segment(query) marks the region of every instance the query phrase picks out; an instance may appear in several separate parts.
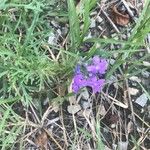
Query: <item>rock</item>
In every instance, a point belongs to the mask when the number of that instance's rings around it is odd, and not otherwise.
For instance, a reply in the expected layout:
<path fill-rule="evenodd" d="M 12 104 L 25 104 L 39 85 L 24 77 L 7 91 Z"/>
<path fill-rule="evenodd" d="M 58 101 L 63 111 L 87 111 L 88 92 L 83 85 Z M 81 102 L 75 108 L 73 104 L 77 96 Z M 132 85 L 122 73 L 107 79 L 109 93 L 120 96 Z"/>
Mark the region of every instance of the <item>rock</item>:
<path fill-rule="evenodd" d="M 143 107 L 145 106 L 148 100 L 148 98 L 144 92 L 143 94 L 138 97 L 135 102 L 139 105 Z"/>
<path fill-rule="evenodd" d="M 95 28 L 96 27 L 96 23 L 94 18 L 92 18 L 91 21 L 90 28 Z"/>
<path fill-rule="evenodd" d="M 69 105 L 67 108 L 68 112 L 71 114 L 76 114 L 77 112 L 81 110 L 81 106 L 77 104 L 75 105 Z"/>
<path fill-rule="evenodd" d="M 100 23 L 101 22 L 104 20 L 99 16 L 97 16 L 96 21 Z"/>
<path fill-rule="evenodd" d="M 141 82 L 141 81 L 137 76 L 133 76 L 129 78 L 130 80 L 134 81 Z"/>
<path fill-rule="evenodd" d="M 104 106 L 104 105 L 101 104 L 99 107 L 99 111 L 98 112 L 101 116 L 105 116 L 107 112 Z"/>
<path fill-rule="evenodd" d="M 125 141 L 119 141 L 118 144 L 118 150 L 127 150 L 128 148 L 128 141 L 123 142 Z"/>
<path fill-rule="evenodd" d="M 143 60 L 143 65 L 147 67 L 150 67 L 150 62 L 144 61 Z"/>
<path fill-rule="evenodd" d="M 142 71 L 141 74 L 142 74 L 144 78 L 148 78 L 150 76 L 150 72 L 146 71 Z"/>
<path fill-rule="evenodd" d="M 88 101 L 81 101 L 81 104 L 83 109 L 87 109 L 91 107 L 91 103 Z"/>
<path fill-rule="evenodd" d="M 130 95 L 138 95 L 136 94 L 140 91 L 138 89 L 132 88 L 130 86 L 128 90 L 130 91 L 128 91 Z"/>
<path fill-rule="evenodd" d="M 56 42 L 56 38 L 54 34 L 54 33 L 51 32 L 48 38 L 48 42 L 50 45 L 54 45 Z"/>

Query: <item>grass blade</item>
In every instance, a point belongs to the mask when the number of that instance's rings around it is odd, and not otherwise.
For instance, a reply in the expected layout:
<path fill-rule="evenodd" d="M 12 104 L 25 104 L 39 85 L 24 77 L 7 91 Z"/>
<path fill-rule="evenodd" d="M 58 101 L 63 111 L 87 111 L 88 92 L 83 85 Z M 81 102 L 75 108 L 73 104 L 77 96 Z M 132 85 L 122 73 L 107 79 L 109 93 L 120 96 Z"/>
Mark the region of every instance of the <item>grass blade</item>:
<path fill-rule="evenodd" d="M 75 5 L 73 0 L 69 0 L 67 1 L 68 5 L 68 11 L 69 17 L 68 15 L 69 19 L 70 31 L 71 47 L 75 50 L 79 45 L 81 40 L 80 37 L 80 32 L 79 19 L 77 14 Z"/>

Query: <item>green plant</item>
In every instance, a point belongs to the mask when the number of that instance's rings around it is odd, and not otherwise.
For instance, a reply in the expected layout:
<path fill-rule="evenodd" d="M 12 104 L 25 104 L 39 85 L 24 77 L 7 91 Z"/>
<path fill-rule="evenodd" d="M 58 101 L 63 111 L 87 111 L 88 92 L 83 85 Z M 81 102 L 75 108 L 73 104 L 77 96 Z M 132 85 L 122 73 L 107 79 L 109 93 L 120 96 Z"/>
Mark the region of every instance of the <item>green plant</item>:
<path fill-rule="evenodd" d="M 149 12 L 150 6 L 150 2 L 146 0 L 144 8 L 132 31 L 131 37 L 127 41 L 121 40 L 117 40 L 110 38 L 97 38 L 85 39 L 90 25 L 90 14 L 92 10 L 97 4 L 97 0 L 82 0 L 76 4 L 74 0 L 61 1 L 59 0 L 40 0 L 0 0 L 0 148 L 5 150 L 10 149 L 15 149 L 17 144 L 19 145 L 20 149 L 23 149 L 26 142 L 26 131 L 32 126 L 36 129 L 41 128 L 40 120 L 38 123 L 30 122 L 23 114 L 17 115 L 21 112 L 13 110 L 15 106 L 21 103 L 24 109 L 28 112 L 28 108 L 34 106 L 35 112 L 39 118 L 42 118 L 43 113 L 41 103 L 43 99 L 42 95 L 47 96 L 51 100 L 60 105 L 72 95 L 68 89 L 72 79 L 72 75 L 77 62 L 83 58 L 87 60 L 93 56 L 98 55 L 107 59 L 114 58 L 114 54 L 118 55 L 115 59 L 115 63 L 109 67 L 106 77 L 107 80 L 118 70 L 122 72 L 123 80 L 133 75 L 139 74 L 144 70 L 150 69 L 142 63 L 145 60 L 149 60 L 150 55 L 146 53 L 139 59 L 137 61 L 135 55 L 142 51 L 142 48 L 147 46 L 145 42 L 145 39 L 150 30 L 149 26 L 150 22 L 150 16 Z M 65 38 L 65 46 L 60 42 L 55 45 L 51 45 L 47 42 L 50 35 L 54 30 L 49 23 L 54 18 L 58 21 L 69 26 L 68 32 Z M 86 140 L 96 137 L 93 141 L 95 142 L 98 149 L 104 149 L 100 129 L 100 123 L 98 119 L 92 131 L 96 131 L 93 136 L 87 129 L 78 128 L 80 132 Z M 95 44 L 86 52 L 81 52 L 80 49 L 81 45 L 87 42 Z M 121 48 L 110 50 L 105 47 L 111 44 L 120 44 Z M 142 84 L 139 84 L 148 97 L 149 98 L 148 90 L 144 88 Z M 73 141 L 75 147 L 79 139 L 77 134 Z M 66 91 L 62 93 L 58 89 L 63 87 Z M 97 43 L 102 44 L 97 48 Z"/>

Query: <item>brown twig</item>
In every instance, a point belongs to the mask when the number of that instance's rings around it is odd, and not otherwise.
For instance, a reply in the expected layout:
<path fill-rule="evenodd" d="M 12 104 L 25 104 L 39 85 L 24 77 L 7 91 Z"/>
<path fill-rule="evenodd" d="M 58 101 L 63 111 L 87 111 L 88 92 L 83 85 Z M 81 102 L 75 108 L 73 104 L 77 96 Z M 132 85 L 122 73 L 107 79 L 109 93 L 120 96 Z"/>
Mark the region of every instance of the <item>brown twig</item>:
<path fill-rule="evenodd" d="M 132 101 L 131 96 L 129 92 L 128 79 L 125 79 L 126 89 L 127 89 L 128 101 L 131 111 L 132 115 L 132 119 L 134 123 L 134 125 L 136 125 L 136 121 L 134 113 Z"/>
<path fill-rule="evenodd" d="M 113 100 L 113 103 L 123 108 L 128 108 L 128 104 L 127 103 L 123 103 L 114 98 L 109 95 L 104 93 L 103 91 L 102 94 L 112 100 Z"/>
<path fill-rule="evenodd" d="M 60 109 L 61 113 L 61 120 L 60 118 L 63 129 L 63 134 L 65 143 L 68 148 L 68 143 L 66 133 L 66 129 L 64 123 L 63 119 L 64 121 L 63 116 L 62 105 L 61 107 L 61 111 Z"/>
<path fill-rule="evenodd" d="M 118 34 L 119 33 L 121 32 L 119 30 L 110 18 L 104 10 L 101 10 L 104 15 L 112 26 Z"/>
<path fill-rule="evenodd" d="M 56 140 L 47 129 L 44 128 L 44 130 L 47 134 L 54 142 L 59 148 L 60 150 L 64 150 Z"/>

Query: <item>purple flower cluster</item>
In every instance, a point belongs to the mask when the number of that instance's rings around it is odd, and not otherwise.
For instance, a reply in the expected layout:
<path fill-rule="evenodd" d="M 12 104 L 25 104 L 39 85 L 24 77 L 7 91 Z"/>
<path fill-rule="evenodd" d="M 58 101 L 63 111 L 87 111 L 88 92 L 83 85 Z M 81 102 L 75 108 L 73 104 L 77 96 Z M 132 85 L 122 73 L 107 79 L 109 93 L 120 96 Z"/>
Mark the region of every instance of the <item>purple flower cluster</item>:
<path fill-rule="evenodd" d="M 85 63 L 80 64 L 82 65 L 77 65 L 75 69 L 75 72 L 73 80 L 72 88 L 75 93 L 77 93 L 81 88 L 86 87 L 91 87 L 94 93 L 99 92 L 104 84 L 105 80 L 105 79 L 102 78 L 106 71 L 108 66 L 108 62 L 104 59 L 102 59 L 98 56 L 94 56 L 91 60 L 88 61 L 88 65 L 85 65 Z"/>

